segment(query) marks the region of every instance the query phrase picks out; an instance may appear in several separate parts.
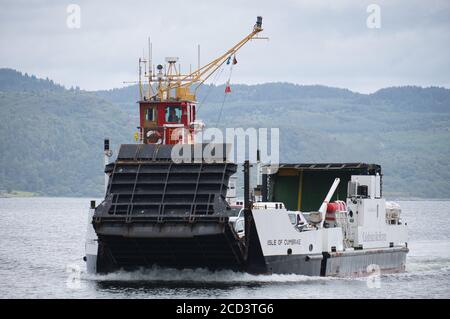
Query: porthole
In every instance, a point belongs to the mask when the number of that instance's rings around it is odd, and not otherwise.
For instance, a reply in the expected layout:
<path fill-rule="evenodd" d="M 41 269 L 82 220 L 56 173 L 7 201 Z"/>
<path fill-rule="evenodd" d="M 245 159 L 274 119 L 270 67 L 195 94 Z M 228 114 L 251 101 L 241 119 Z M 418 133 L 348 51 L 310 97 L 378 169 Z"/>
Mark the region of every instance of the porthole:
<path fill-rule="evenodd" d="M 313 250 L 313 246 L 311 243 L 309 246 L 309 251 L 312 251 Z"/>
<path fill-rule="evenodd" d="M 287 254 L 290 255 L 292 254 L 292 250 L 290 247 L 287 251 Z"/>

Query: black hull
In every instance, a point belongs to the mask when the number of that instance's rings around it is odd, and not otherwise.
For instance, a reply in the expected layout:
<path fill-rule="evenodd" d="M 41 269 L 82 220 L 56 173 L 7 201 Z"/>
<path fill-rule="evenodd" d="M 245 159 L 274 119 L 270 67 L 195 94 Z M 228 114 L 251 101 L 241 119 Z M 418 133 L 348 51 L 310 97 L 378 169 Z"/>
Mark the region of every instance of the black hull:
<path fill-rule="evenodd" d="M 224 270 L 245 271 L 243 257 L 239 243 L 235 241 L 231 242 L 225 233 L 213 235 L 187 238 L 127 238 L 115 236 L 103 236 L 99 237 L 99 250 L 97 262 L 97 272 L 104 273 L 120 270 L 134 270 L 142 268 L 150 268 L 155 266 L 179 269 L 187 269 L 206 268 L 212 270 Z"/>

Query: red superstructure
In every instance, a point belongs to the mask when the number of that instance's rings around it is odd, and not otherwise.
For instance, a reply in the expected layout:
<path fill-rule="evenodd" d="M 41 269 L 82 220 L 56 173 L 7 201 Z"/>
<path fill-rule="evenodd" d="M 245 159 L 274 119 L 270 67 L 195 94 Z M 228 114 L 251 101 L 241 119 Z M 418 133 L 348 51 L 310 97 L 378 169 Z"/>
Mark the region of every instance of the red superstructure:
<path fill-rule="evenodd" d="M 140 143 L 149 144 L 174 144 L 178 143 L 189 144 L 194 143 L 194 134 L 203 128 L 203 123 L 196 121 L 196 94 L 199 87 L 215 72 L 222 66 L 237 64 L 235 54 L 244 44 L 253 39 L 263 39 L 255 36 L 262 30 L 262 17 L 258 16 L 252 31 L 230 49 L 214 60 L 200 67 L 200 61 L 198 69 L 183 74 L 178 63 L 178 57 L 165 57 L 165 64 L 158 64 L 155 69 L 152 63 L 151 44 L 149 42 L 149 56 L 147 61 L 144 57 L 139 59 L 139 81 L 140 99 L 139 104 L 140 118 L 139 135 L 135 137 Z M 143 76 L 147 85 L 148 92 L 144 93 Z M 228 80 L 225 94 L 230 93 L 229 80 Z M 141 73 L 144 68 L 144 74 Z"/>
<path fill-rule="evenodd" d="M 146 144 L 164 144 L 189 143 L 193 143 L 193 136 L 195 127 L 196 109 L 195 111 L 196 104 L 189 101 L 144 101 L 139 101 L 140 113 L 140 131 L 141 141 Z"/>

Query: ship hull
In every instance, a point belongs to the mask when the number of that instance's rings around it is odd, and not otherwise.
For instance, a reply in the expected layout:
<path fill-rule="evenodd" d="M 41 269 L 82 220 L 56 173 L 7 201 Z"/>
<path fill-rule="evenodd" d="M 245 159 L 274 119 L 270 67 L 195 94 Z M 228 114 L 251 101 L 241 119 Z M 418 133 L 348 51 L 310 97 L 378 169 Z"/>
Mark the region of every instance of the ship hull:
<path fill-rule="evenodd" d="M 321 266 L 323 258 L 322 254 L 313 256 L 307 255 L 273 256 L 268 256 L 264 258 L 266 263 L 267 270 L 267 274 L 294 274 L 310 276 L 321 276 Z"/>
<path fill-rule="evenodd" d="M 142 239 L 104 238 L 99 244 L 99 255 L 87 255 L 87 266 L 88 272 L 106 273 L 121 270 L 131 271 L 139 269 L 151 268 L 155 266 L 179 269 L 196 269 L 201 268 L 213 271 L 220 270 L 229 270 L 263 275 L 278 274 L 293 274 L 309 276 L 355 277 L 373 274 L 404 272 L 408 248 L 389 248 L 370 250 L 351 251 L 336 253 L 328 253 L 313 255 L 268 256 L 264 257 L 264 266 L 255 271 L 254 265 L 241 263 L 237 260 L 235 254 L 223 237 L 214 235 L 189 239 L 167 238 L 162 241 L 155 239 Z"/>
<path fill-rule="evenodd" d="M 373 249 L 350 251 L 335 253 L 328 253 L 324 254 L 323 268 L 322 275 L 325 276 L 334 276 L 338 277 L 347 276 L 363 276 L 378 272 L 382 273 L 405 272 L 406 257 L 409 250 L 405 247 L 393 247 L 391 248 Z"/>
<path fill-rule="evenodd" d="M 91 274 L 93 274 L 97 272 L 97 254 L 86 254 L 85 259 L 87 272 Z"/>
<path fill-rule="evenodd" d="M 407 248 L 382 248 L 384 249 L 369 250 L 351 251 L 336 253 L 326 253 L 318 255 L 296 255 L 268 256 L 264 258 L 267 269 L 266 274 L 294 274 L 310 276 L 354 277 L 365 276 L 375 273 L 393 273 L 405 271 L 406 257 L 408 250 Z"/>
<path fill-rule="evenodd" d="M 222 270 L 245 271 L 237 242 L 232 245 L 224 233 L 215 235 L 197 236 L 186 238 L 127 238 L 115 236 L 101 236 L 99 239 L 99 251 L 97 259 L 97 273 L 106 273 L 120 270 L 133 271 L 133 270 L 151 268 L 155 266 L 164 268 L 187 269 L 207 268 L 213 271 L 218 270 Z"/>
<path fill-rule="evenodd" d="M 248 260 L 249 270 L 256 269 L 255 273 L 282 274 L 295 274 L 313 276 L 362 276 L 374 273 L 395 272 L 405 271 L 406 257 L 409 250 L 405 245 L 398 245 L 390 247 L 355 249 L 345 249 L 342 245 L 342 228 L 328 228 L 300 232 L 294 229 L 287 214 L 276 209 L 257 209 L 250 212 L 246 222 L 249 226 L 246 232 L 250 237 L 248 244 L 250 249 L 253 253 Z M 258 254 L 264 257 L 258 259 Z"/>

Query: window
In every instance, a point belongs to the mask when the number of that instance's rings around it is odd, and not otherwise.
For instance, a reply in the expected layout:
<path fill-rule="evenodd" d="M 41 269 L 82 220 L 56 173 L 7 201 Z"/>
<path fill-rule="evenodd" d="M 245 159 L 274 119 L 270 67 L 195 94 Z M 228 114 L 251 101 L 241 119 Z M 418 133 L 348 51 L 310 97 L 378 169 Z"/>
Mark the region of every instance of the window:
<path fill-rule="evenodd" d="M 156 121 L 156 111 L 154 107 L 151 107 L 146 109 L 145 118 L 146 121 Z"/>
<path fill-rule="evenodd" d="M 181 123 L 181 119 L 182 113 L 181 107 L 177 106 L 167 106 L 166 109 L 165 118 L 166 122 L 177 123 Z"/>

